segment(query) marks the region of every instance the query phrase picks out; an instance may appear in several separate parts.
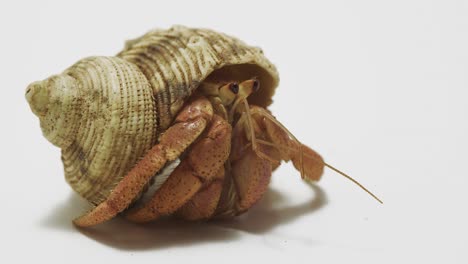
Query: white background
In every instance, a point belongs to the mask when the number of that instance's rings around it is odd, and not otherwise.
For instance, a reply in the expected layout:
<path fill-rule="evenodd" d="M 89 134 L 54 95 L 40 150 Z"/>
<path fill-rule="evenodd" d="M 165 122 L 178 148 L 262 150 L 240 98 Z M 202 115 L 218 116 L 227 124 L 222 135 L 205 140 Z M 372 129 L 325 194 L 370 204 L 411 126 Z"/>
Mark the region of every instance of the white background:
<path fill-rule="evenodd" d="M 0 7 L 1 46 L 0 53 L 1 186 L 0 263 L 48 263 L 163 263 L 168 260 L 179 263 L 243 262 L 308 263 L 468 263 L 467 165 L 468 159 L 468 3 L 464 1 L 285 1 L 280 3 L 245 1 L 197 1 L 184 3 L 176 1 L 155 1 L 126 3 L 89 1 L 64 2 L 40 1 L 2 3 Z M 274 173 L 270 191 L 249 214 L 233 221 L 195 224 L 167 220 L 144 226 L 130 224 L 119 218 L 97 228 L 81 231 L 71 226 L 71 220 L 89 208 L 88 204 L 72 192 L 64 180 L 59 151 L 43 138 L 37 118 L 31 112 L 23 95 L 27 84 L 59 72 L 83 57 L 94 55 L 113 55 L 123 47 L 124 40 L 136 37 L 155 27 L 166 28 L 174 24 L 212 28 L 238 37 L 250 44 L 260 46 L 279 69 L 281 81 L 271 108 L 275 115 L 300 139 L 321 153 L 327 161 L 349 173 L 381 197 L 385 205 L 380 205 L 350 182 L 329 170 L 315 189 L 305 185 L 289 163 Z"/>

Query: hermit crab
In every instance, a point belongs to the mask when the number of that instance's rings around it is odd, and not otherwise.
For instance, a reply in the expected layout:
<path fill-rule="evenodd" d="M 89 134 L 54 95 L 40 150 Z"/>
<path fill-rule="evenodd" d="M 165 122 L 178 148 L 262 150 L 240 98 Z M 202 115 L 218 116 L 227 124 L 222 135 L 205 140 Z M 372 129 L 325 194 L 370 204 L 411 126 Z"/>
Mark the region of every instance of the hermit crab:
<path fill-rule="evenodd" d="M 174 214 L 189 220 L 197 220 L 232 217 L 244 213 L 260 199 L 267 189 L 272 172 L 284 161 L 291 161 L 304 180 L 319 181 L 325 166 L 332 167 L 325 163 L 320 155 L 299 141 L 267 110 L 279 81 L 277 70 L 259 48 L 250 46 L 233 37 L 207 29 L 196 29 L 176 26 L 166 30 L 153 30 L 139 38 L 127 42 L 123 51 L 112 57 L 91 57 L 80 60 L 60 74 L 29 85 L 26 90 L 26 97 L 34 114 L 39 118 L 44 137 L 61 149 L 66 180 L 76 192 L 96 206 L 89 212 L 73 221 L 78 226 L 92 226 L 108 220 L 120 213 L 133 222 L 147 222 L 162 216 Z M 167 178 L 159 182 L 151 198 L 144 201 L 140 198 L 158 178 L 161 171 L 176 161 L 180 162 Z"/>

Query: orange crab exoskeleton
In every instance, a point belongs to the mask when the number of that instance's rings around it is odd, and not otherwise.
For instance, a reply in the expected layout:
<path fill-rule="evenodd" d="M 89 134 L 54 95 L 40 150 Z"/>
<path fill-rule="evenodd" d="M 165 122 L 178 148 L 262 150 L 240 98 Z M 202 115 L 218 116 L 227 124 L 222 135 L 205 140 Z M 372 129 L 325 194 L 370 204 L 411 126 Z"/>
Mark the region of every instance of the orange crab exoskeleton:
<path fill-rule="evenodd" d="M 301 143 L 265 109 L 258 106 L 248 104 L 247 97 L 259 89 L 259 80 L 251 79 L 240 83 L 230 82 L 223 84 L 203 82 L 199 91 L 189 100 L 178 114 L 173 123 L 160 138 L 158 144 L 154 146 L 118 184 L 105 201 L 86 214 L 73 221 L 78 226 L 92 226 L 103 222 L 126 210 L 148 184 L 152 177 L 160 171 L 166 164 L 181 157 L 181 162 L 157 191 L 149 201 L 125 211 L 125 218 L 135 222 L 147 222 L 164 215 L 176 214 L 184 219 L 199 220 L 217 217 L 228 217 L 238 215 L 246 211 L 260 199 L 267 189 L 272 172 L 281 162 L 291 160 L 304 179 L 315 181 L 319 180 L 325 164 L 320 155 Z"/>

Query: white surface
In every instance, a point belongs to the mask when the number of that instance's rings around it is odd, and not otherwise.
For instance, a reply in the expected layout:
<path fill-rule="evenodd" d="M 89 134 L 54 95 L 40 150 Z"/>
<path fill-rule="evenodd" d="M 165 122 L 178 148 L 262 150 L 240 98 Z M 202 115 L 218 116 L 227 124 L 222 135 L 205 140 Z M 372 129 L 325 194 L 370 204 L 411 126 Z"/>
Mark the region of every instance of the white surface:
<path fill-rule="evenodd" d="M 1 262 L 94 263 L 168 263 L 195 263 L 260 261 L 264 263 L 304 262 L 311 263 L 467 263 L 468 227 L 467 205 L 468 117 L 468 5 L 466 1 L 347 1 L 285 2 L 278 4 L 248 1 L 207 2 L 198 0 L 190 4 L 173 1 L 157 3 L 132 1 L 132 5 L 111 2 L 79 1 L 68 3 L 45 1 L 14 1 L 0 6 L 1 54 L 0 66 L 2 85 L 0 98 L 2 186 L 0 193 L 2 205 L 0 232 Z M 380 205 L 345 179 L 328 170 L 315 190 L 304 184 L 290 165 L 283 166 L 274 174 L 271 191 L 248 215 L 230 222 L 194 224 L 165 221 L 146 226 L 136 226 L 119 219 L 89 231 L 78 231 L 69 222 L 88 208 L 87 204 L 74 194 L 64 181 L 59 151 L 42 137 L 37 118 L 31 113 L 23 95 L 28 83 L 61 71 L 79 59 L 91 55 L 113 55 L 122 48 L 125 39 L 136 37 L 155 27 L 166 28 L 173 24 L 213 28 L 237 36 L 251 44 L 261 46 L 280 71 L 281 83 L 271 110 L 300 139 L 321 153 L 327 161 L 349 173 L 381 197 L 386 204 Z"/>

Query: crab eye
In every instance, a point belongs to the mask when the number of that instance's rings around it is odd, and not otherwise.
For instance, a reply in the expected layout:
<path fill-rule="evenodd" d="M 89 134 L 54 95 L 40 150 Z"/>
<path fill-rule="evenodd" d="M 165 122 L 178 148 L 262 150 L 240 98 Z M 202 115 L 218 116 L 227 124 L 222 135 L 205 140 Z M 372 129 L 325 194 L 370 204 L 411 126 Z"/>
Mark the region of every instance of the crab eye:
<path fill-rule="evenodd" d="M 235 94 L 237 94 L 239 91 L 239 87 L 238 83 L 234 82 L 229 85 L 229 89 Z"/>
<path fill-rule="evenodd" d="M 260 83 L 259 81 L 255 79 L 253 82 L 253 92 L 257 92 L 258 91 L 260 87 Z"/>
<path fill-rule="evenodd" d="M 239 95 L 246 98 L 247 97 L 253 93 L 259 90 L 260 84 L 260 83 L 256 78 L 252 78 L 244 81 L 239 84 Z"/>

